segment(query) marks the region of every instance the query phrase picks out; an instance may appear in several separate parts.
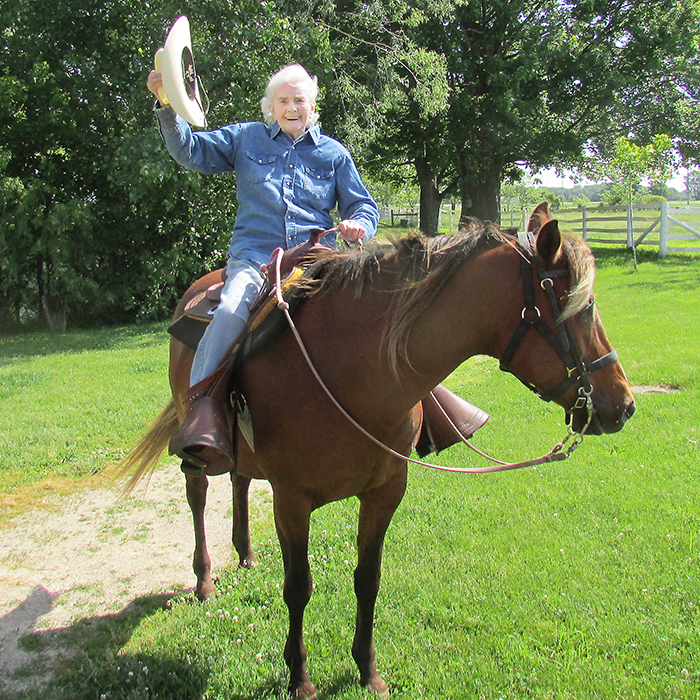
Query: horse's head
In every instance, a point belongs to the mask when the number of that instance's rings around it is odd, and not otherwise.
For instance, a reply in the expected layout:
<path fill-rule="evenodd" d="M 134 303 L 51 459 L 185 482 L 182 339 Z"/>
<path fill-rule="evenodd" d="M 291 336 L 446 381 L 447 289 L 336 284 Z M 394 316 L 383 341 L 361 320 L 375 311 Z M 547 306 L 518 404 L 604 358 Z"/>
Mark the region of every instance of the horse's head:
<path fill-rule="evenodd" d="M 610 433 L 620 430 L 635 410 L 634 400 L 627 378 L 607 337 L 593 299 L 594 260 L 590 249 L 581 241 L 562 236 L 556 220 L 551 219 L 545 206 L 539 205 L 530 221 L 528 238 L 522 240 L 518 247 L 523 285 L 524 301 L 519 324 L 502 352 L 501 368 L 513 373 L 544 400 L 556 402 L 566 410 L 574 431 L 593 434 Z"/>

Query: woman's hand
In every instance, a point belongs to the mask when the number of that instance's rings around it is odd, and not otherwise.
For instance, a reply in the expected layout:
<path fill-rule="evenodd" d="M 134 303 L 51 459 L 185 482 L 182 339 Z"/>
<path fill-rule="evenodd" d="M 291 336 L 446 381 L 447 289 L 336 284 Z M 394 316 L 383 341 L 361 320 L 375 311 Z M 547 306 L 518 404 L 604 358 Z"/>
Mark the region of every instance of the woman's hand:
<path fill-rule="evenodd" d="M 150 91 L 158 98 L 158 90 L 163 89 L 162 75 L 154 70 L 150 71 L 147 81 L 147 86 Z"/>
<path fill-rule="evenodd" d="M 354 220 L 343 220 L 338 224 L 337 229 L 339 236 L 343 239 L 350 242 L 362 242 L 365 235 L 365 228 L 358 222 Z"/>

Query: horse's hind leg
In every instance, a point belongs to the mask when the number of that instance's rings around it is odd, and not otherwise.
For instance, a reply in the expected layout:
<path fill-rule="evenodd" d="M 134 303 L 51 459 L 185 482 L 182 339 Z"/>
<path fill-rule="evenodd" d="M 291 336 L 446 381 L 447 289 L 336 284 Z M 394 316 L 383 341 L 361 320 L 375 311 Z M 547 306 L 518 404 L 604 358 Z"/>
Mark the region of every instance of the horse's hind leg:
<path fill-rule="evenodd" d="M 211 575 L 211 562 L 206 545 L 204 518 L 208 480 L 206 476 L 197 477 L 186 474 L 186 487 L 187 499 L 192 513 L 195 536 L 195 549 L 193 559 L 193 568 L 197 578 L 195 593 L 199 600 L 208 600 L 215 594 L 215 587 Z"/>
<path fill-rule="evenodd" d="M 380 583 L 382 551 L 385 535 L 392 517 L 404 494 L 406 486 L 406 467 L 391 480 L 369 492 L 360 495 L 360 508 L 358 534 L 358 562 L 354 577 L 354 583 L 357 600 L 357 612 L 355 636 L 352 649 L 352 653 L 360 672 L 361 685 L 371 691 L 378 693 L 383 697 L 388 697 L 387 685 L 377 672 L 373 639 L 374 611 Z"/>
<path fill-rule="evenodd" d="M 275 521 L 283 557 L 285 573 L 283 596 L 289 612 L 289 630 L 284 652 L 284 657 L 290 672 L 289 692 L 292 697 L 312 700 L 316 699 L 316 691 L 308 675 L 306 661 L 307 653 L 303 638 L 303 617 L 305 608 L 311 596 L 312 582 L 308 558 L 308 547 L 309 525 L 311 508 L 304 498 L 293 495 L 283 498 L 275 491 L 274 503 Z"/>
<path fill-rule="evenodd" d="M 239 557 L 239 565 L 246 568 L 253 568 L 258 564 L 251 547 L 249 523 L 249 494 L 250 478 L 237 475 L 232 471 L 231 478 L 233 493 L 233 512 L 232 541 Z"/>

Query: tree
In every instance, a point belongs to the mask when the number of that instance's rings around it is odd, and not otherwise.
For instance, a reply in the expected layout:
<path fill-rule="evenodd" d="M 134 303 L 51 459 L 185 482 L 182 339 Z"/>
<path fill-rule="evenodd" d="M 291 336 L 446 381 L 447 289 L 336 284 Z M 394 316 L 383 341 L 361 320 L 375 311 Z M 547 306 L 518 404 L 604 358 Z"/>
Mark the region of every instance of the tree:
<path fill-rule="evenodd" d="M 49 326 L 163 318 L 192 279 L 223 260 L 235 211 L 235 182 L 228 175 L 205 178 L 177 167 L 161 147 L 144 84 L 155 51 L 178 13 L 190 16 L 197 65 L 212 99 L 209 121 L 212 128 L 239 119 L 259 119 L 258 96 L 268 76 L 286 62 L 299 61 L 320 77 L 323 130 L 347 143 L 360 166 L 375 180 L 420 187 L 421 229 L 436 232 L 441 199 L 460 196 L 463 215 L 497 220 L 500 182 L 517 175 L 520 166 L 576 165 L 589 145 L 602 154 L 611 154 L 617 136 L 634 133 L 637 146 L 649 144 L 656 133 L 672 133 L 688 164 L 700 153 L 700 114 L 695 99 L 700 84 L 695 39 L 699 8 L 695 0 L 418 0 L 344 0 L 301 3 L 212 0 L 206 3 L 133 0 L 12 0 L 1 5 L 0 78 L 0 298 L 11 322 L 40 319 Z"/>
<path fill-rule="evenodd" d="M 419 116 L 431 83 L 404 76 L 407 67 L 396 58 L 366 63 L 376 69 L 377 79 L 389 68 L 393 76 L 383 78 L 379 99 L 382 108 L 371 113 L 382 118 L 381 128 L 368 130 L 376 136 L 370 146 L 382 153 L 383 163 L 412 161 L 421 185 L 421 203 L 439 200 L 440 193 L 456 185 L 462 199 L 462 214 L 497 220 L 500 183 L 516 166 L 575 165 L 589 144 L 611 145 L 617 135 L 629 133 L 635 124 L 641 137 L 659 132 L 658 121 L 679 120 L 676 106 L 683 96 L 672 88 L 677 76 L 688 74 L 690 57 L 695 55 L 698 6 L 691 0 L 659 0 L 633 3 L 628 0 L 424 0 L 410 9 L 398 2 L 339 3 L 330 36 L 342 43 L 344 51 L 357 54 L 357 49 L 343 37 L 357 31 L 362 44 L 388 45 L 393 35 L 407 52 L 425 51 L 434 66 L 444 65 L 444 79 L 434 81 L 442 97 L 442 84 L 449 88 L 443 110 L 432 110 L 430 119 Z M 391 17 L 385 7 L 397 8 Z"/>
<path fill-rule="evenodd" d="M 689 172 L 687 177 L 688 191 L 688 196 L 694 200 L 700 199 L 700 171 L 695 170 Z"/>
<path fill-rule="evenodd" d="M 38 0 L 32 3 L 5 3 L 2 12 L 4 31 L 0 52 L 3 67 L 0 82 L 0 122 L 5 150 L 0 177 L 7 188 L 14 182 L 14 196 L 3 200 L 0 221 L 4 233 L 2 255 L 9 274 L 3 274 L 0 290 L 13 300 L 22 294 L 23 306 L 16 318 L 42 316 L 49 329 L 63 330 L 69 316 L 75 322 L 125 318 L 129 314 L 115 302 L 125 284 L 133 288 L 147 273 L 129 253 L 144 249 L 143 223 L 134 221 L 130 190 L 137 179 L 130 166 L 131 184 L 126 190 L 114 183 L 114 156 L 122 146 L 122 137 L 143 130 L 148 122 L 145 102 L 138 99 L 133 74 L 142 75 L 145 67 L 136 50 L 149 29 L 135 3 L 105 6 L 96 2 Z M 128 257 L 132 268 L 114 264 Z M 153 281 L 156 290 L 163 280 L 159 277 Z"/>
<path fill-rule="evenodd" d="M 540 203 L 544 201 L 548 201 L 551 211 L 555 212 L 562 207 L 562 200 L 558 195 L 544 187 L 538 186 L 538 181 L 528 181 L 527 179 L 509 182 L 505 182 L 501 188 L 501 201 L 500 206 L 502 210 L 531 211 Z"/>
<path fill-rule="evenodd" d="M 626 136 L 620 136 L 616 141 L 611 155 L 607 157 L 604 153 L 596 152 L 590 155 L 582 169 L 583 174 L 590 179 L 599 180 L 607 180 L 614 185 L 608 197 L 608 203 L 630 204 L 633 200 L 633 194 L 644 178 L 648 179 L 652 186 L 664 183 L 669 179 L 676 164 L 671 137 L 665 134 L 654 135 L 649 144 L 641 145 L 631 140 Z"/>
<path fill-rule="evenodd" d="M 200 4 L 119 0 L 106 4 L 97 0 L 15 0 L 0 7 L 4 31 L 0 41 L 0 129 L 3 137 L 0 158 L 0 303 L 13 311 L 5 323 L 41 319 L 50 329 L 59 330 L 71 325 L 162 318 L 171 311 L 182 291 L 200 274 L 221 263 L 227 247 L 235 205 L 235 182 L 229 175 L 204 178 L 174 164 L 162 146 L 151 111 L 152 100 L 145 88 L 146 76 L 173 20 L 182 12 L 190 15 L 195 53 L 213 99 L 209 120 L 212 127 L 238 119 L 259 119 L 258 98 L 269 75 L 280 67 L 280 63 L 297 57 L 308 37 L 295 37 L 290 24 L 271 3 L 219 0 Z"/>
<path fill-rule="evenodd" d="M 411 39 L 407 30 L 422 20 L 422 9 L 402 0 L 396 2 L 344 0 L 333 2 L 327 1 L 308 6 L 308 14 L 301 13 L 297 18 L 297 27 L 306 26 L 308 32 L 321 31 L 327 41 L 317 66 L 321 84 L 325 87 L 322 116 L 324 130 L 347 144 L 361 167 L 375 182 L 384 181 L 401 188 L 410 187 L 420 181 L 421 228 L 428 233 L 436 230 L 440 200 L 453 189 L 455 182 L 446 153 L 449 145 L 439 116 L 446 111 L 448 91 L 444 57 L 419 46 Z M 406 165 L 411 165 L 413 175 L 407 175 Z M 438 159 L 444 164 L 444 170 L 436 167 Z"/>

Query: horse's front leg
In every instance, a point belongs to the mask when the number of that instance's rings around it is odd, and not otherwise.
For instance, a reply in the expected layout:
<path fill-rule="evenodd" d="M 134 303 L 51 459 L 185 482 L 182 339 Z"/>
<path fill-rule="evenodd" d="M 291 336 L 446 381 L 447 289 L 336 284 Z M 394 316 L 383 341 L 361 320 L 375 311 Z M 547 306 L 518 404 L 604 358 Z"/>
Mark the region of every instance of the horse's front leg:
<path fill-rule="evenodd" d="M 186 489 L 187 499 L 192 513 L 195 537 L 195 549 L 193 559 L 193 568 L 197 578 L 195 593 L 199 600 L 209 600 L 215 593 L 215 587 L 211 575 L 211 562 L 206 545 L 204 514 L 208 484 L 207 476 L 196 477 L 186 474 Z"/>
<path fill-rule="evenodd" d="M 308 675 L 306 659 L 307 653 L 303 638 L 303 619 L 305 608 L 311 596 L 312 582 L 308 558 L 308 548 L 309 526 L 311 507 L 306 498 L 297 494 L 281 496 L 275 490 L 274 497 L 274 509 L 276 526 L 284 561 L 285 576 L 283 594 L 289 613 L 289 630 L 284 652 L 284 657 L 290 672 L 289 692 L 292 697 L 312 700 L 316 699 L 316 690 Z"/>
<path fill-rule="evenodd" d="M 249 519 L 249 487 L 251 482 L 250 478 L 237 475 L 232 471 L 230 475 L 232 484 L 233 496 L 233 510 L 232 541 L 239 557 L 239 565 L 246 568 L 254 568 L 257 564 L 257 560 L 252 550 L 250 538 Z"/>
<path fill-rule="evenodd" d="M 379 675 L 376 668 L 373 638 L 374 614 L 381 576 L 381 563 L 384 539 L 392 517 L 404 494 L 406 487 L 406 466 L 392 479 L 376 489 L 360 495 L 360 508 L 358 534 L 358 562 L 354 577 L 354 582 L 357 604 L 356 630 L 352 649 L 352 653 L 360 672 L 360 682 L 363 687 L 384 697 L 388 697 L 387 685 Z"/>

